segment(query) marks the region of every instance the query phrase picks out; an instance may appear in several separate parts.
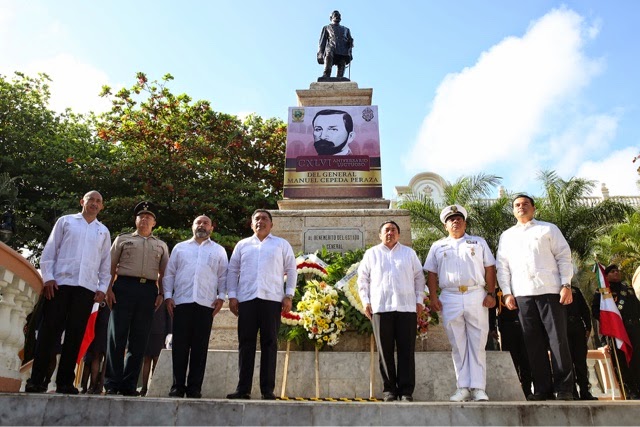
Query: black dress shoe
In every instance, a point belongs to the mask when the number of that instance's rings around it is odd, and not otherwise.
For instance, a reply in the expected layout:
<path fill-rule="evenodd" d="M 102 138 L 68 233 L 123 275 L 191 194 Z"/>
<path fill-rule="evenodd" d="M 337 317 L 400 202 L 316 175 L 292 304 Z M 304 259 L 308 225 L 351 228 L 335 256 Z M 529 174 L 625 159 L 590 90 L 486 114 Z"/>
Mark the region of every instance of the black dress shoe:
<path fill-rule="evenodd" d="M 140 396 L 140 392 L 134 389 L 135 390 L 122 390 L 117 393 L 120 395 L 130 397 L 136 397 Z"/>
<path fill-rule="evenodd" d="M 107 389 L 105 394 L 108 395 L 117 395 L 118 393 L 119 392 L 115 389 Z"/>
<path fill-rule="evenodd" d="M 199 399 L 202 397 L 202 393 L 199 391 L 190 391 L 192 392 L 187 392 L 186 395 L 187 398 Z"/>
<path fill-rule="evenodd" d="M 552 399 L 552 397 L 545 393 L 531 393 L 533 394 L 529 394 L 526 398 L 527 401 L 544 401 Z"/>
<path fill-rule="evenodd" d="M 590 392 L 582 393 L 579 400 L 599 400 L 598 398 L 593 396 Z"/>
<path fill-rule="evenodd" d="M 410 395 L 402 395 L 400 399 L 400 401 L 412 402 L 413 401 L 413 397 Z"/>
<path fill-rule="evenodd" d="M 229 394 L 225 397 L 228 399 L 242 399 L 249 400 L 251 397 L 249 393 L 245 393 L 237 391 L 236 392 Z"/>
<path fill-rule="evenodd" d="M 395 394 L 386 392 L 388 393 L 384 393 L 383 397 L 383 401 L 386 402 L 395 401 L 397 400 L 397 396 Z"/>
<path fill-rule="evenodd" d="M 571 392 L 557 392 L 556 395 L 556 400 L 565 401 L 573 401 L 574 399 L 573 393 Z"/>
<path fill-rule="evenodd" d="M 28 393 L 44 393 L 46 392 L 48 387 L 42 384 L 38 385 L 31 383 L 28 382 L 25 386 L 25 392 Z"/>
<path fill-rule="evenodd" d="M 66 385 L 68 386 L 58 386 L 56 390 L 56 393 L 64 394 L 77 395 L 79 394 L 79 390 L 76 388 L 72 386 Z"/>
<path fill-rule="evenodd" d="M 176 397 L 183 398 L 185 395 L 185 391 L 183 388 L 179 387 L 172 387 L 169 393 L 169 397 Z"/>
<path fill-rule="evenodd" d="M 262 400 L 276 400 L 276 397 L 274 393 L 272 392 L 267 392 L 269 393 L 265 393 L 261 395 Z"/>

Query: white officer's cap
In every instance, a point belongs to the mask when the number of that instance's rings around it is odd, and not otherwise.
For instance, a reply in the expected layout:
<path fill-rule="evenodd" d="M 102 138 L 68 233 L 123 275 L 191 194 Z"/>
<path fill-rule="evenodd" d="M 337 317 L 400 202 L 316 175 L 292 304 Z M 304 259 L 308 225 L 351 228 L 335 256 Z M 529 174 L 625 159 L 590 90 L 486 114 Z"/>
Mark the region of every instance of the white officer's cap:
<path fill-rule="evenodd" d="M 462 215 L 466 222 L 467 216 L 467 212 L 465 208 L 460 205 L 455 204 L 446 207 L 441 211 L 440 216 L 441 222 L 445 225 L 448 218 L 455 215 Z"/>

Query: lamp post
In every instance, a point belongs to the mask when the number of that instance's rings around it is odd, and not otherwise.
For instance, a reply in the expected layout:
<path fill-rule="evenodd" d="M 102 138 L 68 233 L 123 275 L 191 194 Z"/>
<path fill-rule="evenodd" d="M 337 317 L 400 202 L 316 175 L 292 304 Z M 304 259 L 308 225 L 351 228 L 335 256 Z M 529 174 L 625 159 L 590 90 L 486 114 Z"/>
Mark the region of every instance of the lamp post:
<path fill-rule="evenodd" d="M 4 243 L 8 243 L 16 231 L 15 216 L 12 209 L 10 208 L 2 214 L 2 222 L 0 225 L 0 238 Z"/>

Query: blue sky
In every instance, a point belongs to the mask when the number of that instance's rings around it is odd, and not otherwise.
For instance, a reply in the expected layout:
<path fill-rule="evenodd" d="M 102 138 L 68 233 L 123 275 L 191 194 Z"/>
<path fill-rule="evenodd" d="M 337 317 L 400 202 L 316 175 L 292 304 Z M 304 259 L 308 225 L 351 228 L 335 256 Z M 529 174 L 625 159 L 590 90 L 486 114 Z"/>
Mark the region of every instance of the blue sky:
<path fill-rule="evenodd" d="M 535 179 L 540 169 L 555 169 L 565 180 L 575 175 L 597 180 L 596 196 L 603 181 L 613 195 L 638 195 L 637 174 L 632 158 L 640 152 L 640 57 L 638 53 L 640 1 L 477 1 L 303 1 L 139 1 L 0 0 L 0 74 L 10 77 L 15 70 L 33 74 L 42 71 L 52 76 L 52 107 L 60 111 L 69 106 L 76 112 L 105 110 L 109 104 L 97 94 L 104 83 L 115 88 L 132 85 L 139 70 L 155 80 L 170 72 L 175 78 L 170 87 L 173 92 L 209 100 L 215 110 L 242 116 L 255 111 L 259 116 L 286 119 L 288 106 L 296 106 L 295 89 L 306 89 L 323 71 L 314 58 L 320 31 L 333 9 L 339 9 L 355 40 L 351 77 L 362 88 L 373 88 L 373 103 L 379 107 L 384 198 L 394 198 L 394 187 L 406 185 L 417 172 L 436 172 L 451 182 L 460 176 L 482 172 L 501 176 L 507 190 L 541 193 Z"/>

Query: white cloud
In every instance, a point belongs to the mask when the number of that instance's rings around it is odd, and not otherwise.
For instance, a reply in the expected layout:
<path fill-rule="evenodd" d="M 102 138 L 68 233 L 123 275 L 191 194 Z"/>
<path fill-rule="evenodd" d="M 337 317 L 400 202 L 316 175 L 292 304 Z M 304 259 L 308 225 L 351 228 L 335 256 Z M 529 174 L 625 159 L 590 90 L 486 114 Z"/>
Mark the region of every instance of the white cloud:
<path fill-rule="evenodd" d="M 595 195 L 601 195 L 601 184 L 604 183 L 609 190 L 610 196 L 627 196 L 640 194 L 636 182 L 640 177 L 637 171 L 639 165 L 638 162 L 632 163 L 633 158 L 640 152 L 640 147 L 629 147 L 610 153 L 607 157 L 600 160 L 588 161 L 584 162 L 579 168 L 575 176 L 586 178 L 599 181 L 594 191 Z"/>
<path fill-rule="evenodd" d="M 52 80 L 50 85 L 51 93 L 50 107 L 54 110 L 60 112 L 70 107 L 74 112 L 83 113 L 90 111 L 101 112 L 108 110 L 110 106 L 108 99 L 99 97 L 101 87 L 105 84 L 109 85 L 109 78 L 106 73 L 89 64 L 84 62 L 69 54 L 59 54 L 57 56 L 29 63 L 23 70 L 26 74 L 35 75 L 39 72 L 45 72 Z"/>
<path fill-rule="evenodd" d="M 50 106 L 54 111 L 63 112 L 67 107 L 78 113 L 85 113 L 89 111 L 99 112 L 106 111 L 110 106 L 109 100 L 98 97 L 102 85 L 119 86 L 109 82 L 109 76 L 103 71 L 74 54 L 73 38 L 61 22 L 50 19 L 49 5 L 36 2 L 23 2 L 11 0 L 3 0 L 0 4 L 0 56 L 3 60 L 0 64 L 0 74 L 11 80 L 16 70 L 34 77 L 40 72 L 45 73 L 52 79 L 50 86 L 51 93 Z"/>
<path fill-rule="evenodd" d="M 439 86 L 430 112 L 424 120 L 413 149 L 405 160 L 410 170 L 434 170 L 449 179 L 482 171 L 504 175 L 506 187 L 514 188 L 536 179 L 536 171 L 566 164 L 568 170 L 573 158 L 585 158 L 572 153 L 575 147 L 585 147 L 585 141 L 609 141 L 611 133 L 615 133 L 615 119 L 602 116 L 590 118 L 580 111 L 579 97 L 582 90 L 601 69 L 602 63 L 584 56 L 583 47 L 585 41 L 598 35 L 598 26 L 587 27 L 581 16 L 565 8 L 552 11 L 533 23 L 522 37 L 508 37 L 482 54 L 476 64 L 457 73 L 448 75 Z M 553 151 L 562 159 L 548 156 Z M 519 170 L 512 174 L 510 164 Z"/>
<path fill-rule="evenodd" d="M 548 148 L 546 158 L 546 163 L 561 176 L 569 176 L 575 172 L 584 161 L 601 152 L 606 152 L 606 148 L 610 146 L 615 137 L 618 124 L 618 117 L 604 114 L 590 116 L 574 120 L 560 135 L 552 137 L 548 140 Z"/>

